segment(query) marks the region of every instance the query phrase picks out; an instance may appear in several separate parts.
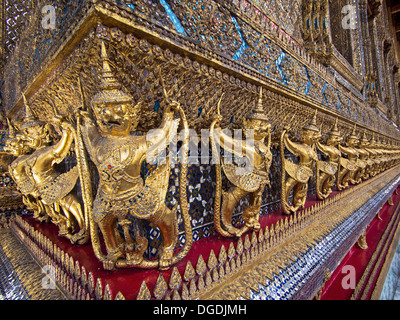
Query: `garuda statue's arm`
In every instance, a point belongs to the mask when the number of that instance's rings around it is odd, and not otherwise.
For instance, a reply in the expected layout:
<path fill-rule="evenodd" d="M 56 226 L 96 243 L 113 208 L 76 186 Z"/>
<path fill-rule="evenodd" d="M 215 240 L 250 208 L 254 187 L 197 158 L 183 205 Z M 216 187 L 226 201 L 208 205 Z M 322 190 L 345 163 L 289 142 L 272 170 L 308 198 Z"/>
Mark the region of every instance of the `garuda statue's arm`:
<path fill-rule="evenodd" d="M 329 152 L 327 146 L 326 146 L 322 144 L 318 141 L 316 143 L 316 147 L 322 152 L 326 155 L 329 156 L 330 153 Z"/>
<path fill-rule="evenodd" d="M 284 144 L 289 151 L 296 156 L 300 156 L 302 153 L 302 148 L 304 148 L 304 146 L 300 144 L 294 142 L 289 139 L 288 134 L 286 131 L 283 134 L 282 141 L 283 139 Z"/>
<path fill-rule="evenodd" d="M 214 145 L 213 149 L 218 145 L 227 152 L 234 155 L 235 162 L 240 163 L 240 166 L 244 168 L 245 172 L 249 169 L 251 170 L 254 166 L 254 160 L 256 153 L 254 144 L 254 140 L 244 141 L 242 137 L 236 138 L 230 135 L 225 133 L 219 126 L 219 124 L 222 119 L 221 115 L 216 115 L 210 129 L 211 140 Z M 219 161 L 219 153 L 212 156 L 215 157 L 218 157 L 213 160 Z M 230 161 L 226 161 L 224 164 L 230 163 Z M 244 164 L 246 168 L 243 167 Z"/>
<path fill-rule="evenodd" d="M 348 148 L 343 146 L 340 144 L 339 143 L 338 148 L 342 154 L 347 155 L 348 155 L 349 151 L 349 150 Z"/>
<path fill-rule="evenodd" d="M 35 170 L 39 172 L 45 172 L 55 164 L 62 162 L 67 155 L 69 151 L 73 141 L 73 135 L 70 129 L 66 125 L 62 125 L 63 130 L 61 139 L 55 144 L 51 146 L 40 149 L 38 151 L 36 158 L 35 166 Z"/>
<path fill-rule="evenodd" d="M 73 135 L 71 131 L 68 126 L 63 126 L 62 136 L 58 143 L 54 144 L 52 152 L 53 158 L 54 163 L 60 163 L 68 154 L 70 150 L 73 140 L 74 140 Z"/>
<path fill-rule="evenodd" d="M 250 143 L 245 142 L 241 139 L 236 139 L 225 133 L 220 127 L 215 127 L 212 132 L 214 140 L 215 138 L 216 143 L 220 145 L 224 150 L 229 152 L 239 157 L 247 156 L 253 155 L 255 150 L 254 145 L 248 144 Z"/>
<path fill-rule="evenodd" d="M 79 111 L 79 115 L 81 116 L 82 122 L 81 131 L 83 140 L 87 150 L 91 158 L 93 159 L 92 155 L 93 147 L 95 143 L 95 141 L 101 137 L 101 135 L 95 124 L 91 118 L 89 113 L 85 111 Z"/>
<path fill-rule="evenodd" d="M 148 161 L 151 162 L 155 160 L 154 157 L 156 157 L 162 152 L 166 150 L 167 144 L 177 137 L 177 128 L 179 123 L 179 119 L 175 119 L 174 116 L 175 112 L 173 110 L 180 108 L 179 103 L 173 101 L 169 106 L 165 109 L 162 121 L 159 128 L 154 129 L 149 131 L 146 136 L 147 145 L 148 149 L 147 154 L 149 158 Z"/>

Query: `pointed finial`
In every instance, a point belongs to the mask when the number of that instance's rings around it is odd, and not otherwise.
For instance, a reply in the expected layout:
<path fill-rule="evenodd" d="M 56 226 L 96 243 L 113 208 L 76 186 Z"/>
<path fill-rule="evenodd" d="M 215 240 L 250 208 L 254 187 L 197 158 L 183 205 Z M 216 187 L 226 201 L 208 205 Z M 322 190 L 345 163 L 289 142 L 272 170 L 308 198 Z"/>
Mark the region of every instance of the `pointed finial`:
<path fill-rule="evenodd" d="M 168 93 L 166 89 L 164 80 L 162 76 L 161 69 L 159 71 L 159 77 L 163 92 L 165 99 L 167 103 L 170 103 L 170 101 Z"/>
<path fill-rule="evenodd" d="M 222 94 L 217 104 L 217 114 L 220 115 L 221 115 L 221 107 L 220 109 L 221 105 L 222 99 L 225 94 L 225 92 L 223 93 Z"/>
<path fill-rule="evenodd" d="M 329 135 L 338 136 L 340 136 L 340 133 L 338 129 L 338 119 L 337 116 L 333 127 L 330 132 L 328 132 Z"/>
<path fill-rule="evenodd" d="M 36 115 L 34 114 L 32 110 L 29 106 L 27 102 L 27 100 L 23 92 L 22 94 L 23 102 L 25 109 L 25 121 L 28 121 L 36 119 Z"/>
<path fill-rule="evenodd" d="M 137 300 L 149 300 L 151 299 L 151 295 L 150 291 L 147 286 L 145 281 L 143 281 L 140 287 L 140 288 L 139 292 L 137 296 Z"/>
<path fill-rule="evenodd" d="M 173 290 L 178 290 L 180 287 L 182 282 L 182 278 L 176 266 L 173 269 L 172 273 L 170 277 L 169 283 L 169 287 Z"/>
<path fill-rule="evenodd" d="M 357 138 L 356 133 L 357 124 L 354 124 L 354 126 L 353 130 L 351 134 L 348 138 L 349 139 L 354 139 L 358 140 L 358 136 Z"/>
<path fill-rule="evenodd" d="M 257 106 L 256 111 L 262 113 L 264 112 L 263 105 L 263 90 L 261 86 L 259 92 L 259 97 Z"/>
<path fill-rule="evenodd" d="M 108 62 L 108 57 L 107 52 L 106 50 L 104 41 L 101 41 L 101 57 L 103 64 L 103 72 L 107 72 L 105 71 L 111 72 L 111 69 Z"/>
<path fill-rule="evenodd" d="M 333 130 L 338 131 L 338 119 L 337 116 L 334 124 Z"/>
<path fill-rule="evenodd" d="M 366 134 L 366 129 L 364 129 L 363 135 L 361 139 L 361 141 L 365 142 L 369 142 L 368 141 Z"/>
<path fill-rule="evenodd" d="M 313 118 L 313 120 L 312 120 L 315 125 L 317 124 L 317 115 L 318 111 L 316 108 Z"/>
<path fill-rule="evenodd" d="M 153 293 L 157 300 L 159 300 L 163 299 L 164 296 L 168 289 L 168 286 L 166 282 L 164 277 L 163 277 L 162 273 L 159 273 Z M 139 300 L 138 298 L 137 300 Z"/>
<path fill-rule="evenodd" d="M 120 85 L 113 75 L 109 62 L 109 60 L 105 46 L 105 45 L 104 41 L 101 41 L 101 54 L 102 68 L 101 75 L 102 77 L 100 87 L 106 89 L 117 89 L 121 86 Z"/>
<path fill-rule="evenodd" d="M 25 129 L 25 128 L 38 126 L 45 125 L 45 122 L 38 120 L 38 119 L 36 115 L 32 110 L 28 104 L 25 96 L 23 92 L 22 94 L 23 102 L 25 109 L 25 116 L 21 129 Z"/>
<path fill-rule="evenodd" d="M 248 116 L 247 117 L 246 119 L 250 119 L 258 120 L 269 121 L 268 117 L 265 114 L 264 108 L 263 105 L 263 92 L 262 87 L 260 87 L 259 96 L 256 108 L 254 112 Z"/>
<path fill-rule="evenodd" d="M 5 119 L 7 119 L 7 123 L 9 128 L 9 132 L 8 137 L 11 138 L 15 138 L 16 136 L 16 132 L 15 128 L 8 117 Z"/>
<path fill-rule="evenodd" d="M 318 110 L 316 109 L 313 117 L 311 121 L 308 125 L 304 126 L 303 129 L 318 132 L 320 132 L 318 127 L 317 124 L 317 114 Z"/>
<path fill-rule="evenodd" d="M 102 67 L 101 76 L 100 91 L 95 95 L 91 101 L 93 104 L 116 103 L 131 103 L 133 98 L 121 90 L 120 91 L 121 85 L 115 77 L 111 69 L 104 41 L 101 41 L 101 55 Z"/>

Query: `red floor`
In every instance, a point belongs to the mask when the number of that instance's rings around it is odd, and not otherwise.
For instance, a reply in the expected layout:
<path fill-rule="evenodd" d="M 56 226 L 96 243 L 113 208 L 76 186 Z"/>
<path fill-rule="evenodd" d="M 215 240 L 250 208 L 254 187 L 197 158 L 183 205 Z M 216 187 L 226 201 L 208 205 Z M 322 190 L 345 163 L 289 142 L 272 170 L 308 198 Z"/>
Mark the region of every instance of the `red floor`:
<path fill-rule="evenodd" d="M 386 203 L 381 210 L 380 213 L 381 220 L 376 216 L 367 229 L 366 239 L 367 239 L 368 248 L 365 250 L 360 249 L 357 245 L 354 245 L 333 273 L 330 280 L 326 283 L 321 296 L 321 300 L 346 300 L 350 299 L 354 291 L 353 289 L 343 289 L 342 282 L 349 284 L 349 269 L 342 270 L 344 266 L 352 266 L 355 268 L 356 284 L 360 281 L 364 271 L 378 246 L 380 241 L 383 236 L 392 216 L 395 212 L 397 206 L 400 201 L 400 195 L 393 194 L 393 201 L 394 205 L 390 206 Z M 374 281 L 367 293 L 366 300 L 370 298 L 375 285 L 375 283 L 384 259 L 379 262 L 378 272 L 376 272 Z M 375 265 L 370 268 L 370 272 L 374 269 Z M 389 238 L 384 241 L 390 241 L 393 239 Z M 389 226 L 389 228 L 395 227 L 398 225 Z"/>
<path fill-rule="evenodd" d="M 107 283 L 112 290 L 112 296 L 115 296 L 119 291 L 124 295 L 126 299 L 136 299 L 141 284 L 144 280 L 152 293 L 158 277 L 158 273 L 151 270 L 129 269 L 114 271 L 109 271 L 103 270 L 102 264 L 98 262 L 90 245 L 80 246 L 72 246 L 68 240 L 58 237 L 58 228 L 52 224 L 44 224 L 37 221 L 31 216 L 27 216 L 23 218 L 31 225 L 49 238 L 61 249 L 74 259 L 79 261 L 81 266 L 84 266 L 87 272 L 92 272 L 95 280 L 99 278 L 103 279 L 103 289 Z M 202 255 L 206 263 L 212 249 L 218 258 L 220 247 L 224 244 L 226 251 L 232 241 L 236 247 L 236 240 L 223 237 L 217 234 L 211 236 L 194 242 L 188 255 L 176 265 L 180 274 L 184 273 L 186 266 L 189 260 L 195 268 L 200 255 Z M 275 223 L 279 220 L 287 216 L 278 211 L 259 218 L 263 229 Z M 172 273 L 172 269 L 162 272 L 164 279 L 168 282 Z M 315 199 L 311 199 L 306 203 L 306 209 L 316 203 Z"/>
<path fill-rule="evenodd" d="M 33 226 L 54 242 L 57 246 L 76 260 L 80 261 L 80 265 L 85 267 L 88 272 L 92 272 L 95 280 L 99 278 L 103 279 L 103 288 L 109 283 L 113 298 L 119 291 L 124 295 L 126 299 L 136 299 L 141 284 L 144 280 L 152 293 L 159 273 L 151 270 L 128 269 L 115 271 L 105 271 L 94 255 L 91 245 L 81 246 L 73 246 L 65 239 L 58 237 L 58 231 L 56 226 L 51 224 L 42 224 L 33 219 L 30 215 L 24 218 Z M 353 247 L 349 253 L 342 262 L 332 276 L 331 280 L 327 282 L 322 295 L 322 299 L 349 299 L 353 290 L 343 290 L 341 287 L 341 279 L 345 276 L 341 274 L 342 266 L 350 264 L 356 266 L 357 282 L 361 276 L 363 270 L 368 263 L 380 238 L 386 227 L 390 217 L 395 209 L 396 205 L 400 200 L 400 195 L 394 195 L 395 206 L 385 206 L 382 210 L 381 215 L 383 222 L 375 218 L 368 229 L 367 239 L 369 247 L 366 251 Z M 217 257 L 222 244 L 227 250 L 231 241 L 236 245 L 236 240 L 224 238 L 216 234 L 214 235 L 194 242 L 189 254 L 180 262 L 176 266 L 182 275 L 189 260 L 195 268 L 200 253 L 206 262 L 212 248 Z M 272 224 L 285 216 L 279 212 L 275 212 L 267 215 L 261 218 L 261 224 L 263 228 Z M 164 279 L 168 282 L 173 269 L 162 272 Z M 310 199 L 307 203 L 306 207 L 310 207 L 315 203 L 315 199 Z"/>

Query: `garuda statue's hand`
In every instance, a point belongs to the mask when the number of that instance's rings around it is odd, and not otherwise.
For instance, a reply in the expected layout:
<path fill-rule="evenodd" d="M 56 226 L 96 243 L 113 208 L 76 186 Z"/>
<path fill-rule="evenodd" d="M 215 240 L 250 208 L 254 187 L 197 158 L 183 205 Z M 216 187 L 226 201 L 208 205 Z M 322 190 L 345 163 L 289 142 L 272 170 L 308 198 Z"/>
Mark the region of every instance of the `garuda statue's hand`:
<path fill-rule="evenodd" d="M 80 116 L 81 117 L 84 119 L 92 120 L 91 115 L 88 111 L 80 109 L 75 109 L 74 113 L 76 117 Z"/>
<path fill-rule="evenodd" d="M 62 122 L 66 120 L 65 117 L 58 114 L 55 114 L 53 118 L 52 119 L 53 124 L 57 126 L 61 126 Z"/>
<path fill-rule="evenodd" d="M 181 104 L 178 102 L 174 100 L 169 104 L 168 109 L 172 110 L 176 112 L 179 112 L 182 108 L 181 109 Z"/>
<path fill-rule="evenodd" d="M 215 120 L 216 123 L 220 123 L 223 119 L 223 116 L 219 114 L 215 114 L 217 115 L 214 115 L 212 119 L 214 123 Z"/>

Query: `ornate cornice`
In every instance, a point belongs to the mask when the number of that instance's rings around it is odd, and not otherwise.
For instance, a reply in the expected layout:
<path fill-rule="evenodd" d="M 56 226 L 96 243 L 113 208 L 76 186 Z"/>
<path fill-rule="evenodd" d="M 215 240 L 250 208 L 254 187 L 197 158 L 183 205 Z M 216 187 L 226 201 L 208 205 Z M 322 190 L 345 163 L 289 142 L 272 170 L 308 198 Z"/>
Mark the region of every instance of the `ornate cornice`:
<path fill-rule="evenodd" d="M 316 86 L 315 95 L 321 94 L 325 80 L 326 93 L 324 94 L 326 101 L 319 101 L 310 94 L 306 95 L 289 87 L 281 82 L 266 76 L 249 66 L 228 58 L 222 54 L 191 41 L 177 32 L 163 26 L 147 17 L 141 16 L 139 12 L 134 14 L 130 8 L 121 9 L 117 6 L 113 6 L 103 0 L 83 13 L 84 18 L 75 23 L 62 39 L 61 44 L 53 54 L 48 56 L 42 63 L 40 70 L 36 76 L 29 79 L 24 91 L 27 98 L 30 99 L 40 91 L 47 89 L 41 86 L 52 78 L 53 74 L 82 41 L 87 42 L 94 41 L 88 35 L 100 21 L 111 28 L 118 26 L 122 32 L 131 33 L 140 39 L 145 39 L 165 49 L 195 61 L 203 63 L 215 70 L 219 70 L 224 77 L 232 77 L 243 82 L 248 89 L 256 94 L 256 87 L 261 86 L 265 87 L 272 99 L 271 106 L 283 97 L 297 104 L 306 106 L 311 109 L 318 109 L 323 114 L 339 118 L 350 126 L 355 122 L 337 113 L 335 108 L 327 103 L 331 99 L 335 100 L 337 95 L 336 90 L 340 93 L 343 106 L 343 99 L 348 99 L 350 103 L 356 104 L 360 110 L 367 107 L 364 101 L 350 90 L 343 90 L 342 84 L 338 85 L 332 74 L 324 67 L 316 62 L 308 55 L 284 37 L 278 37 L 279 41 L 287 42 L 287 51 L 293 53 L 290 57 L 296 63 L 300 63 L 315 75 L 311 83 Z M 9 113 L 13 118 L 22 105 L 22 100 L 17 94 L 15 102 Z M 365 123 L 358 123 L 361 131 L 364 127 L 379 134 L 377 129 L 381 130 L 383 126 L 377 124 L 375 128 Z M 352 78 L 358 87 L 354 90 L 358 90 L 360 84 L 358 77 Z M 342 65 L 341 69 L 346 70 L 344 62 L 339 60 L 338 65 Z M 371 115 L 370 119 L 374 122 L 378 120 Z M 342 73 L 352 74 L 348 69 Z M 310 64 L 302 64 L 303 59 Z M 319 85 L 320 91 L 316 90 Z"/>
<path fill-rule="evenodd" d="M 338 49 L 334 48 L 332 54 L 330 61 L 330 65 L 341 75 L 359 92 L 361 91 L 364 85 L 363 79 L 347 61 L 337 50 Z"/>

